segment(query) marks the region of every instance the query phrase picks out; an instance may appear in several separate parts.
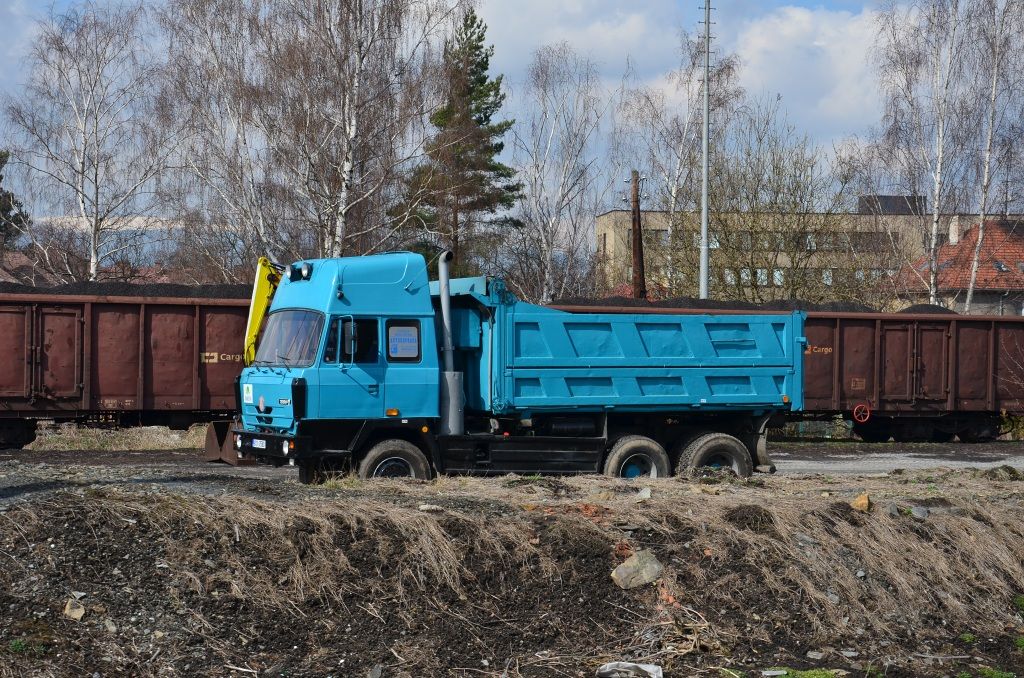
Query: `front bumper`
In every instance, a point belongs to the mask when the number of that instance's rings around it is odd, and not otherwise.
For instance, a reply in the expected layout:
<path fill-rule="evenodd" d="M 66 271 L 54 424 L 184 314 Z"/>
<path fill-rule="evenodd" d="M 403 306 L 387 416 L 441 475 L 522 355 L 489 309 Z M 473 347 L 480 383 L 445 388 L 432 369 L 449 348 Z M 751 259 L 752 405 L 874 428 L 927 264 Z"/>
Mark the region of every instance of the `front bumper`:
<path fill-rule="evenodd" d="M 301 460 L 312 456 L 312 442 L 310 438 L 305 436 L 294 436 L 283 434 L 247 431 L 236 427 L 232 427 L 231 434 L 231 441 L 234 449 L 241 458 L 272 460 L 286 463 L 292 460 Z"/>

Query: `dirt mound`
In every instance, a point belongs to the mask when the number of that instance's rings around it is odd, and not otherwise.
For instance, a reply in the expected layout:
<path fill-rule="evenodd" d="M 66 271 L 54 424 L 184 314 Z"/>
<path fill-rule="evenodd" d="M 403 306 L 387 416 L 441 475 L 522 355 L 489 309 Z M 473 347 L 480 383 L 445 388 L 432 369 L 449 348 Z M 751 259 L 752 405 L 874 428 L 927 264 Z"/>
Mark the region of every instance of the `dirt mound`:
<path fill-rule="evenodd" d="M 717 675 L 718 666 L 753 676 L 768 666 L 825 666 L 868 675 L 952 676 L 955 666 L 1021 667 L 1012 637 L 1024 622 L 1011 601 L 1024 592 L 1024 512 L 1018 503 L 984 504 L 954 497 L 949 508 L 921 522 L 900 512 L 849 513 L 801 487 L 799 497 L 756 487 L 651 481 L 652 498 L 637 502 L 635 485 L 600 479 L 565 479 L 558 486 L 441 478 L 433 483 L 385 482 L 317 489 L 288 484 L 293 498 L 277 500 L 95 486 L 10 506 L 0 518 L 0 675 L 366 675 L 378 666 L 386 676 L 589 676 L 605 660 L 653 661 L 672 675 Z M 609 577 L 612 569 L 638 550 L 650 550 L 665 567 L 658 583 L 623 591 Z M 969 632 L 982 639 L 966 647 L 960 635 Z M 958 664 L 926 657 L 968 657 Z M 425 501 L 442 509 L 417 510 Z"/>
<path fill-rule="evenodd" d="M 988 480 L 1003 481 L 1024 481 L 1024 473 L 1012 466 L 1004 465 L 977 472 L 978 477 Z"/>

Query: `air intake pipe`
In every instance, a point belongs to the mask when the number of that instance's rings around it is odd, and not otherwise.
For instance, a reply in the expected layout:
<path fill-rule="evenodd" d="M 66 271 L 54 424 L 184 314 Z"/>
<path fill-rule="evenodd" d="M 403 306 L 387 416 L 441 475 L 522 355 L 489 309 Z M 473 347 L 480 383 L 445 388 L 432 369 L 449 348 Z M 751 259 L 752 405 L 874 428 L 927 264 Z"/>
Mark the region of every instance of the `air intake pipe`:
<path fill-rule="evenodd" d="M 441 433 L 445 435 L 461 435 L 464 431 L 464 406 L 463 373 L 454 371 L 454 351 L 452 337 L 452 322 L 450 298 L 450 263 L 455 255 L 450 251 L 445 251 L 440 255 L 438 263 L 439 281 L 439 291 L 442 325 L 442 348 L 444 364 L 444 370 L 442 374 L 441 407 Z"/>

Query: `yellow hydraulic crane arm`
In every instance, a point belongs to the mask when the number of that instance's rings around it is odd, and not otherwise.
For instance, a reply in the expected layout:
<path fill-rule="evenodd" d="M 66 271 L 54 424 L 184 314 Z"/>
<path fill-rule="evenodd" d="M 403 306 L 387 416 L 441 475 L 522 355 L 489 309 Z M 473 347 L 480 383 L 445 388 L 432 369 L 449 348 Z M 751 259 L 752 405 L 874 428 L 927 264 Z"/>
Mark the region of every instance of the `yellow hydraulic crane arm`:
<path fill-rule="evenodd" d="M 243 359 L 246 366 L 251 365 L 255 358 L 257 337 L 268 309 L 281 279 L 281 274 L 275 266 L 265 257 L 261 257 L 258 262 L 246 329 Z"/>

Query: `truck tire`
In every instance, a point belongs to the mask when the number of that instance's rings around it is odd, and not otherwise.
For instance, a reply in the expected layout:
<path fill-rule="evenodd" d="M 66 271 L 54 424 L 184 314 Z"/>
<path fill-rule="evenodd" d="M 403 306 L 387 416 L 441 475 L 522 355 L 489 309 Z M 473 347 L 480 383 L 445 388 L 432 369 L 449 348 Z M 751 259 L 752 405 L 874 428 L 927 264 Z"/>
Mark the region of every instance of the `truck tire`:
<path fill-rule="evenodd" d="M 644 436 L 630 435 L 618 439 L 613 445 L 606 459 L 603 474 L 614 477 L 632 478 L 647 477 L 667 477 L 670 473 L 670 463 L 667 453 L 661 445 L 652 439 Z"/>
<path fill-rule="evenodd" d="M 398 439 L 389 439 L 376 444 L 359 463 L 357 472 L 359 477 L 365 479 L 384 477 L 400 477 L 420 479 L 430 479 L 430 465 L 425 455 L 414 445 L 406 440 Z"/>
<path fill-rule="evenodd" d="M 739 477 L 749 477 L 753 471 L 750 453 L 746 446 L 736 437 L 723 433 L 708 433 L 695 439 L 685 448 L 680 456 L 676 471 L 678 475 L 683 475 L 704 467 L 717 468 L 730 468 Z"/>

